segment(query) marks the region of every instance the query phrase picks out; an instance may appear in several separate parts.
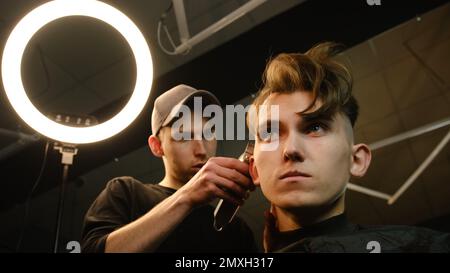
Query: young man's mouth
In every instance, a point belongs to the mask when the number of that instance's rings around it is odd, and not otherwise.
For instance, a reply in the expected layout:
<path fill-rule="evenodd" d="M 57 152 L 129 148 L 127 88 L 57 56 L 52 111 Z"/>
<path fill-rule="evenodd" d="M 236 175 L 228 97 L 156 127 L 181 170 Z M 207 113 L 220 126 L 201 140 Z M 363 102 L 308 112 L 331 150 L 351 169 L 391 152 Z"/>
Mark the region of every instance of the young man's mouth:
<path fill-rule="evenodd" d="M 309 174 L 295 170 L 291 170 L 284 173 L 280 176 L 279 175 L 279 180 L 282 181 L 286 182 L 293 181 L 302 181 L 310 179 L 312 176 Z"/>

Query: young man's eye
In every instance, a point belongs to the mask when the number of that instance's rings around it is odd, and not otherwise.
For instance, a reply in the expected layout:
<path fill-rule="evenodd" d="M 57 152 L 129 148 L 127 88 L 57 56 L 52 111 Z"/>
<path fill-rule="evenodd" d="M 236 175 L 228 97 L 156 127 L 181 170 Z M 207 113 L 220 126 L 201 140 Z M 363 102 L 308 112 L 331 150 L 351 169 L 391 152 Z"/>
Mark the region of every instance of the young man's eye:
<path fill-rule="evenodd" d="M 306 133 L 308 134 L 319 135 L 324 133 L 328 128 L 325 124 L 321 123 L 314 123 L 310 125 L 306 128 Z"/>
<path fill-rule="evenodd" d="M 319 124 L 315 124 L 311 126 L 310 129 L 311 132 L 317 132 L 321 130 L 322 128 L 323 127 Z"/>
<path fill-rule="evenodd" d="M 258 133 L 258 139 L 264 142 L 271 142 L 277 140 L 279 137 L 279 130 L 278 128 L 274 128 L 268 127 L 268 128 L 261 130 Z"/>

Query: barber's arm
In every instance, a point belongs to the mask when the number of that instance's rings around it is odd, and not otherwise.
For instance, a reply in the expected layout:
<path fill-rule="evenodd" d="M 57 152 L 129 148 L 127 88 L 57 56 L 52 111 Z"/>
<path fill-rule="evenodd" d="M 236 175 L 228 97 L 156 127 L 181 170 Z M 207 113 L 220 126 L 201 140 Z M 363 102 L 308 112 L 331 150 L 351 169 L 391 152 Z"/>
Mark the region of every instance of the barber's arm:
<path fill-rule="evenodd" d="M 242 206 L 243 200 L 247 198 L 247 190 L 253 190 L 254 186 L 248 175 L 248 165 L 234 158 L 216 157 L 209 159 L 206 163 L 192 179 L 171 196 L 167 198 L 144 215 L 138 219 L 114 231 L 107 236 L 105 247 L 105 252 L 151 252 L 156 250 L 160 245 L 194 208 L 208 203 L 217 198 L 221 198 Z"/>

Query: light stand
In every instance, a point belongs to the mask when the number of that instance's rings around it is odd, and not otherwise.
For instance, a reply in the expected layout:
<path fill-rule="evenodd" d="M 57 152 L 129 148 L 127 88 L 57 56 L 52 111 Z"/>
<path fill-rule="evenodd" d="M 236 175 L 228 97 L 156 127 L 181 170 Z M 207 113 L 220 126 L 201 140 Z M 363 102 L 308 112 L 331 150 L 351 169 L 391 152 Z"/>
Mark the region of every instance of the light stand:
<path fill-rule="evenodd" d="M 57 214 L 55 230 L 54 249 L 54 253 L 58 253 L 59 240 L 61 231 L 63 216 L 64 205 L 65 195 L 65 190 L 68 178 L 69 166 L 73 164 L 73 157 L 77 154 L 78 150 L 74 144 L 60 143 L 54 143 L 54 149 L 59 151 L 62 154 L 61 163 L 63 166 L 63 171 L 62 180 L 60 188 L 59 199 L 57 209 Z"/>

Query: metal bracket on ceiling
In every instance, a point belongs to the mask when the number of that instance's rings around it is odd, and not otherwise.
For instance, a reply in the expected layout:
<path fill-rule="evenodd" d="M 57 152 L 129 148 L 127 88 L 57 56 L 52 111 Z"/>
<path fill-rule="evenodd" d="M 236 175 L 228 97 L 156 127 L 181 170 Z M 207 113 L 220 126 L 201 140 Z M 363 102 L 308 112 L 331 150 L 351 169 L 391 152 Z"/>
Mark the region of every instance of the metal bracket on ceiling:
<path fill-rule="evenodd" d="M 172 0 L 173 5 L 177 24 L 180 36 L 181 44 L 175 47 L 173 52 L 170 53 L 174 55 L 182 54 L 189 51 L 193 47 L 213 34 L 219 31 L 240 18 L 249 12 L 255 9 L 259 6 L 268 0 L 251 0 L 234 11 L 230 13 L 215 23 L 205 29 L 201 31 L 193 37 L 190 36 L 184 5 L 184 0 Z"/>
<path fill-rule="evenodd" d="M 391 195 L 364 187 L 351 183 L 348 184 L 348 189 L 382 199 L 387 200 L 388 204 L 391 205 L 396 202 L 401 195 L 410 187 L 442 150 L 450 140 L 450 129 L 447 133 L 423 162 L 419 166 L 393 195 Z M 384 139 L 371 144 L 368 146 L 373 150 L 374 150 L 394 144 L 404 140 L 409 139 L 446 126 L 450 125 L 450 117 L 431 123 L 403 133 Z"/>

